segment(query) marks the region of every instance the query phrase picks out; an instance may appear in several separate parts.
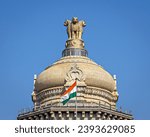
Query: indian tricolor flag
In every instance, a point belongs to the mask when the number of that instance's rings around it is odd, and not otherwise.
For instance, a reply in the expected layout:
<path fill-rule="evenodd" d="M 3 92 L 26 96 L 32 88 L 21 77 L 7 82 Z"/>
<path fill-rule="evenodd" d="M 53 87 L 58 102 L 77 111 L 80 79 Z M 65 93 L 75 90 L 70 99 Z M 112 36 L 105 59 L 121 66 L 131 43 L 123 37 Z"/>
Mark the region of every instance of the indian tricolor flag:
<path fill-rule="evenodd" d="M 61 95 L 61 101 L 63 104 L 64 105 L 72 98 L 76 97 L 77 93 L 77 88 L 76 84 L 77 86 L 76 81 Z"/>

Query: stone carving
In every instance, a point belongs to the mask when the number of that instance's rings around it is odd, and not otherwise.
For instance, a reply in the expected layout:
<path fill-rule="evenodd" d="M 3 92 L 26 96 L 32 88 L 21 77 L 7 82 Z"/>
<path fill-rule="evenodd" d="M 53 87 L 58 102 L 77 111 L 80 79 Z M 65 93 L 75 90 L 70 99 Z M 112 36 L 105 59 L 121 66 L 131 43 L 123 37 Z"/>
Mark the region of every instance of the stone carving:
<path fill-rule="evenodd" d="M 43 99 L 48 98 L 54 96 L 60 95 L 62 93 L 63 89 L 62 87 L 58 88 L 60 87 L 53 89 L 54 88 L 46 90 L 37 95 L 37 100 L 40 101 Z"/>
<path fill-rule="evenodd" d="M 107 93 L 107 92 L 100 89 L 90 88 L 88 87 L 87 89 L 86 87 L 85 94 L 89 95 L 93 95 L 100 96 L 112 102 L 116 102 L 117 101 L 115 96 L 113 94 L 109 93 Z"/>
<path fill-rule="evenodd" d="M 66 80 L 66 82 L 65 86 L 69 86 L 75 81 L 77 81 L 77 85 L 80 86 L 86 86 L 85 81 L 84 83 L 85 79 L 85 78 L 81 69 L 78 69 L 80 68 L 76 65 L 78 64 L 74 64 L 66 75 L 65 82 Z"/>
<path fill-rule="evenodd" d="M 85 25 L 87 24 L 83 21 L 78 21 L 78 18 L 77 17 L 73 17 L 72 20 L 73 21 L 67 20 L 64 22 L 64 26 L 67 26 L 67 31 L 69 41 L 71 39 L 82 39 L 83 27 L 87 26 Z"/>
<path fill-rule="evenodd" d="M 81 81 L 85 80 L 83 76 L 83 74 L 82 70 L 79 69 L 79 67 L 77 67 L 77 64 L 74 64 L 71 68 L 69 72 L 67 74 L 66 81 L 70 81 L 75 80 Z"/>
<path fill-rule="evenodd" d="M 66 44 L 66 48 L 73 48 L 71 47 L 77 48 L 84 49 L 84 44 L 83 40 L 77 39 L 70 39 L 72 40 L 67 40 L 65 46 Z"/>

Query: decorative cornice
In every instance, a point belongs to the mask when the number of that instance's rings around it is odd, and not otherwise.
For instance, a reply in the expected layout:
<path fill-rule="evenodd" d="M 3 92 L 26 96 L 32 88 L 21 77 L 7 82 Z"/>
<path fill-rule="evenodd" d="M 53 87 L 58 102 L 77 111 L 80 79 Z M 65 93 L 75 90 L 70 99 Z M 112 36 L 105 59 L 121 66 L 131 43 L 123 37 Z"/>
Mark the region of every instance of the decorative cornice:
<path fill-rule="evenodd" d="M 116 100 L 116 98 L 110 93 L 112 92 L 107 91 L 107 90 L 93 87 L 87 87 L 85 91 L 85 94 L 93 95 L 97 95 L 107 99 L 110 101 L 111 101 L 115 102 Z"/>
<path fill-rule="evenodd" d="M 79 87 L 77 87 L 78 94 L 81 100 L 86 101 L 86 99 L 92 99 L 94 103 L 96 101 L 97 103 L 98 99 L 99 101 L 103 101 L 99 99 L 101 98 L 104 98 L 103 103 L 104 101 L 104 100 L 108 102 L 106 103 L 113 104 L 111 103 L 115 104 L 116 102 L 116 97 L 112 95 L 112 93 L 104 89 L 97 88 L 93 87 L 89 87 L 81 86 Z M 64 91 L 64 87 L 58 87 L 56 88 L 51 88 L 38 93 L 36 96 L 36 98 L 35 102 L 42 102 L 40 103 L 47 101 L 51 101 L 49 100 L 60 103 L 59 100 L 59 98 L 63 91 Z M 85 96 L 85 100 L 84 98 Z"/>
<path fill-rule="evenodd" d="M 52 119 L 63 119 L 67 120 L 68 118 L 70 119 L 74 119 L 74 110 L 75 110 L 74 106 L 51 106 L 44 108 L 40 108 L 36 110 L 33 110 L 27 113 L 22 113 L 18 115 L 17 119 L 21 120 L 23 119 L 28 120 L 35 119 L 33 120 Z M 126 120 L 132 120 L 133 118 L 134 117 L 130 114 L 124 113 L 116 110 L 103 107 L 99 106 L 95 107 L 89 107 L 83 106 L 78 108 L 78 113 L 80 113 L 80 115 L 78 115 L 78 119 L 83 119 L 84 116 L 86 119 L 90 119 L 90 114 L 92 118 L 96 120 L 107 119 L 117 120 L 121 119 Z M 65 113 L 65 115 L 60 115 L 61 114 L 63 113 L 61 112 Z M 61 116 L 59 118 L 59 115 Z M 93 114 L 95 113 L 96 115 Z M 86 112 L 86 116 L 85 114 Z"/>

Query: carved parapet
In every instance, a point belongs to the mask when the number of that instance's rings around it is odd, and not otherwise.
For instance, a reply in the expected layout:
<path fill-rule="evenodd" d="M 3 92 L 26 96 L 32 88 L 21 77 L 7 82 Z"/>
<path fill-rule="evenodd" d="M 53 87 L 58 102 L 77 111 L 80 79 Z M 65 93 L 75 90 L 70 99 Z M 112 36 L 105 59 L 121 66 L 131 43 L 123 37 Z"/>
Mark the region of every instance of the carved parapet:
<path fill-rule="evenodd" d="M 104 89 L 97 88 L 93 87 L 85 86 L 85 84 L 84 82 L 76 81 L 80 83 L 77 84 L 77 97 L 78 103 L 79 105 L 81 101 L 81 104 L 84 103 L 84 105 L 91 106 L 89 105 L 99 106 L 99 104 L 102 105 L 109 107 L 112 109 L 115 109 L 116 103 L 116 99 L 112 94 L 112 93 Z M 39 104 L 42 108 L 43 107 L 55 105 L 59 106 L 63 104 L 60 103 L 60 95 L 70 86 L 71 82 L 69 83 L 68 81 L 67 85 L 65 84 L 64 88 L 62 87 L 53 88 L 45 90 L 44 90 L 37 95 L 37 100 L 39 103 L 38 105 L 38 102 L 34 109 L 37 110 L 39 109 Z M 74 98 L 69 101 L 68 106 L 74 106 L 74 102 L 75 100 Z M 80 85 L 81 83 L 81 87 Z M 83 83 L 83 87 L 82 85 Z"/>
<path fill-rule="evenodd" d="M 85 91 L 85 94 L 90 95 L 95 95 L 100 96 L 109 100 L 110 101 L 115 101 L 115 99 L 113 95 L 112 96 L 111 92 L 108 91 L 103 89 L 92 87 L 87 87 Z"/>
<path fill-rule="evenodd" d="M 48 98 L 52 99 L 53 96 L 56 96 L 61 94 L 63 89 L 63 87 L 54 87 L 56 88 L 52 88 L 41 91 L 40 93 L 36 95 L 37 101 L 40 102 L 45 99 Z"/>

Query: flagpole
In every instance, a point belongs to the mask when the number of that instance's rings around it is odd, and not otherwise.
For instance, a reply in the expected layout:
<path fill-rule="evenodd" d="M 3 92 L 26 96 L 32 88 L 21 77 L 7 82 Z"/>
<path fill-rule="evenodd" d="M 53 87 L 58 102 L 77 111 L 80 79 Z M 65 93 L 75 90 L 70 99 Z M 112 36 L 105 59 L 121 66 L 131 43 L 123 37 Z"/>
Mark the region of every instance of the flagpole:
<path fill-rule="evenodd" d="M 75 102 L 76 108 L 76 121 L 77 119 L 77 81 L 76 84 L 76 104 Z"/>

